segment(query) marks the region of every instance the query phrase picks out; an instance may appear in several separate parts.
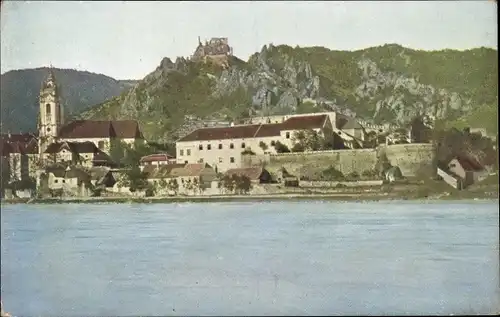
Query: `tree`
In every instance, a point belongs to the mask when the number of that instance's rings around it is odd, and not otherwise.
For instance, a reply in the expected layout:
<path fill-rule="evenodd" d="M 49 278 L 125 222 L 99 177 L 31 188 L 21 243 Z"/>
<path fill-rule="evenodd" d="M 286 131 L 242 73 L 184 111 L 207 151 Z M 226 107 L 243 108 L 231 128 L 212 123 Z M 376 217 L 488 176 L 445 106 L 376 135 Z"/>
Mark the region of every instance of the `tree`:
<path fill-rule="evenodd" d="M 274 146 L 277 153 L 289 153 L 290 151 L 290 149 L 285 145 L 279 141 L 277 141 Z"/>
<path fill-rule="evenodd" d="M 234 191 L 235 187 L 234 179 L 232 176 L 232 175 L 225 174 L 222 178 L 222 186 L 227 192 L 231 193 Z"/>
<path fill-rule="evenodd" d="M 266 151 L 268 148 L 268 146 L 265 142 L 261 141 L 260 140 L 259 146 L 263 149 L 261 150 Z"/>
<path fill-rule="evenodd" d="M 316 151 L 320 150 L 321 146 L 321 138 L 319 134 L 314 130 L 306 130 L 305 135 L 305 148 L 312 151 Z"/>
<path fill-rule="evenodd" d="M 143 190 L 147 188 L 148 186 L 147 175 L 146 173 L 141 171 L 139 167 L 140 166 L 135 166 L 133 167 L 127 171 L 127 175 L 129 182 L 129 188 L 131 192 L 134 192 L 138 190 Z"/>
<path fill-rule="evenodd" d="M 291 150 L 293 152 L 304 152 L 305 149 L 303 144 L 301 143 L 295 143 Z"/>
<path fill-rule="evenodd" d="M 165 178 L 161 178 L 159 182 L 158 183 L 159 188 L 164 189 L 166 189 L 168 185 L 168 184 Z"/>
<path fill-rule="evenodd" d="M 179 189 L 179 185 L 177 181 L 177 179 L 173 178 L 171 179 L 170 179 L 167 185 L 167 189 L 170 191 L 173 191 L 176 196 L 177 194 Z"/>
<path fill-rule="evenodd" d="M 359 174 L 355 171 L 351 171 L 353 172 L 349 173 L 348 178 L 351 180 L 355 180 L 359 179 Z"/>
<path fill-rule="evenodd" d="M 375 131 L 371 131 L 366 134 L 364 142 L 364 147 L 367 148 L 375 148 L 378 144 L 379 139 L 377 134 Z"/>
<path fill-rule="evenodd" d="M 339 181 L 344 180 L 344 176 L 342 172 L 338 170 L 333 166 L 330 166 L 330 167 L 322 171 L 322 178 L 333 181 Z"/>
<path fill-rule="evenodd" d="M 239 175 L 241 176 L 236 175 L 232 175 L 234 176 L 234 182 L 236 183 L 236 187 L 237 191 L 241 194 L 247 194 L 250 190 L 252 186 L 250 178 L 245 175 Z"/>

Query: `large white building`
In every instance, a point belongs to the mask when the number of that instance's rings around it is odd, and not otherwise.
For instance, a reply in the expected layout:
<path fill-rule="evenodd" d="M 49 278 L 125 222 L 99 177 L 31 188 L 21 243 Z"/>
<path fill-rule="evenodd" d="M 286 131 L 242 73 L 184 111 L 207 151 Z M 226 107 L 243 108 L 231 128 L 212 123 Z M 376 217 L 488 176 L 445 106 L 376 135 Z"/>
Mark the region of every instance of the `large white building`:
<path fill-rule="evenodd" d="M 198 129 L 189 134 L 177 141 L 176 146 L 176 157 L 178 163 L 208 163 L 219 172 L 224 172 L 230 169 L 242 167 L 242 160 L 241 156 L 243 151 L 251 151 L 257 154 L 276 153 L 274 146 L 278 141 L 291 149 L 294 145 L 294 141 L 293 137 L 296 132 L 303 130 L 314 130 L 320 134 L 333 133 L 332 128 L 332 124 L 328 115 L 324 114 L 318 115 L 294 116 L 287 119 L 280 123 L 254 124 L 229 127 L 209 128 Z"/>

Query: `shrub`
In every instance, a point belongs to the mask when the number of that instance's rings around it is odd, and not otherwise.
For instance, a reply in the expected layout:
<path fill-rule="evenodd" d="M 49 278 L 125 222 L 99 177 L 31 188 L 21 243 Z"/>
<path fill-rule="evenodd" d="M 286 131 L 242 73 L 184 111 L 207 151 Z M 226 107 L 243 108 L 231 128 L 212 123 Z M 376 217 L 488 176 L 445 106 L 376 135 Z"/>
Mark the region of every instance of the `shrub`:
<path fill-rule="evenodd" d="M 268 148 L 268 146 L 265 142 L 261 141 L 260 140 L 259 146 L 263 149 L 261 150 L 266 151 Z"/>
<path fill-rule="evenodd" d="M 300 143 L 295 143 L 291 150 L 293 152 L 304 152 L 304 146 Z"/>
<path fill-rule="evenodd" d="M 336 169 L 335 167 L 331 166 L 330 167 L 322 171 L 321 176 L 323 179 L 328 180 L 336 180 L 341 181 L 339 180 L 344 180 L 344 176 L 342 172 Z"/>
<path fill-rule="evenodd" d="M 356 180 L 359 179 L 359 174 L 355 171 L 351 172 L 348 176 L 348 178 L 352 180 Z"/>
<path fill-rule="evenodd" d="M 278 141 L 277 141 L 274 146 L 277 153 L 289 153 L 290 151 L 290 149 L 285 145 Z"/>
<path fill-rule="evenodd" d="M 362 172 L 362 176 L 366 178 L 372 178 L 376 176 L 377 174 L 378 173 L 374 170 L 366 170 Z"/>
<path fill-rule="evenodd" d="M 250 149 L 248 148 L 241 152 L 242 155 L 253 155 L 257 154 Z"/>

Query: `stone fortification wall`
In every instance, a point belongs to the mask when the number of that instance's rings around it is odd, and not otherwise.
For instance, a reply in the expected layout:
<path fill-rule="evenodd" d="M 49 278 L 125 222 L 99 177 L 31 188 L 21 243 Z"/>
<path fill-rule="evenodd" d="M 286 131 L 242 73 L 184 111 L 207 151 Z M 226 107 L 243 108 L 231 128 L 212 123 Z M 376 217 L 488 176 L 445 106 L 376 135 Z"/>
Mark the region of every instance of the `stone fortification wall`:
<path fill-rule="evenodd" d="M 437 167 L 437 160 L 435 147 L 431 144 L 415 144 L 402 144 L 385 146 L 381 146 L 376 149 L 339 150 L 295 153 L 287 153 L 247 156 L 241 159 L 244 167 L 264 165 L 267 170 L 274 175 L 279 175 L 282 166 L 290 173 L 299 177 L 309 175 L 318 174 L 332 165 L 346 176 L 354 171 L 360 174 L 368 170 L 373 170 L 377 168 L 379 159 L 384 154 L 393 166 L 398 166 L 405 177 L 413 177 L 417 176 L 428 177 L 432 177 L 436 175 Z"/>
<path fill-rule="evenodd" d="M 266 164 L 266 169 L 273 174 L 277 174 L 282 166 L 290 173 L 299 177 L 309 175 L 320 173 L 328 167 L 333 166 L 345 175 L 349 174 L 354 171 L 361 173 L 367 170 L 372 170 L 376 167 L 377 159 L 377 153 L 375 149 L 359 149 L 355 150 L 340 150 L 294 153 L 285 153 L 270 155 Z"/>
<path fill-rule="evenodd" d="M 391 165 L 398 166 L 405 177 L 409 176 L 412 177 L 417 176 L 428 177 L 432 177 L 436 176 L 437 170 L 437 152 L 435 146 L 429 143 L 413 143 L 409 144 L 398 144 L 386 146 L 378 146 L 379 155 L 385 154 Z"/>

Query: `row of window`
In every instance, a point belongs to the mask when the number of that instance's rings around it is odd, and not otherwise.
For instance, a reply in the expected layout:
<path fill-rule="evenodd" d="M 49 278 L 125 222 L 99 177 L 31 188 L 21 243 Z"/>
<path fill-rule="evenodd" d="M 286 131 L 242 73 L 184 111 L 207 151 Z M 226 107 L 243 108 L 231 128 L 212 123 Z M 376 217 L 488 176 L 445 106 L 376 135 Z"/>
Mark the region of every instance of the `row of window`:
<path fill-rule="evenodd" d="M 190 149 L 186 149 L 186 155 L 189 156 L 191 155 L 191 151 Z M 185 155 L 184 154 L 184 150 L 182 149 L 180 149 L 179 154 L 181 156 Z M 241 148 L 245 150 L 246 146 L 244 142 L 241 144 Z M 271 146 L 275 146 L 276 142 L 274 140 L 270 142 Z M 232 143 L 230 143 L 229 147 L 230 149 L 234 149 L 234 144 Z M 286 134 L 286 138 L 288 139 L 290 138 L 290 134 L 288 131 Z M 211 144 L 208 144 L 207 146 L 207 150 L 211 150 Z M 223 145 L 219 143 L 218 148 L 219 149 L 223 149 Z M 199 150 L 203 150 L 203 145 L 200 144 L 199 146 Z"/>
<path fill-rule="evenodd" d="M 246 148 L 246 146 L 244 142 L 241 143 L 241 148 L 244 149 Z M 229 147 L 230 149 L 234 149 L 234 144 L 232 143 L 230 143 Z M 223 145 L 222 144 L 218 144 L 218 149 L 223 149 Z M 211 144 L 208 144 L 207 146 L 207 150 L 211 150 Z M 203 145 L 200 144 L 199 146 L 199 150 L 203 150 Z"/>

